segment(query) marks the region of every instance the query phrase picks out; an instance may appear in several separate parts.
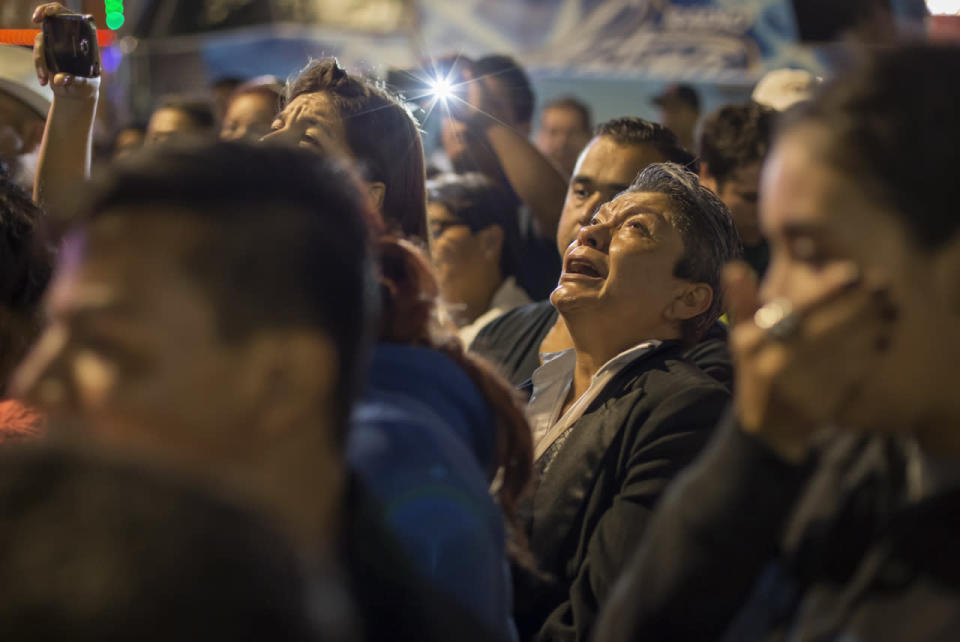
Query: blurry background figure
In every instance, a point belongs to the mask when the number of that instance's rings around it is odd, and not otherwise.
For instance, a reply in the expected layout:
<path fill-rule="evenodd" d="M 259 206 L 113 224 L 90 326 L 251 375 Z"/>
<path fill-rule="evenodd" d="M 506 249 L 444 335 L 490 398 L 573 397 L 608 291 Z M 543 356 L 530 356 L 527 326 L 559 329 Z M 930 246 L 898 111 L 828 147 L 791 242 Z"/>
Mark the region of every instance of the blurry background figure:
<path fill-rule="evenodd" d="M 428 198 L 427 215 L 431 255 L 437 274 L 442 300 L 448 305 L 464 347 L 469 346 L 478 332 L 488 323 L 514 308 L 532 302 L 525 292 L 517 283 L 516 276 L 520 270 L 519 235 L 514 206 L 501 190 L 478 172 L 464 175 L 442 175 L 427 184 Z"/>
<path fill-rule="evenodd" d="M 167 142 L 172 139 L 181 137 L 204 138 L 212 136 L 215 131 L 216 121 L 214 112 L 210 104 L 201 100 L 179 96 L 168 96 L 162 100 L 151 116 L 147 128 L 144 144 L 149 145 Z"/>
<path fill-rule="evenodd" d="M 794 69 L 777 69 L 769 72 L 759 81 L 753 91 L 751 98 L 755 102 L 778 111 L 783 111 L 798 103 L 811 99 L 816 88 L 819 83 L 819 79 L 806 70 Z"/>
<path fill-rule="evenodd" d="M 24 189 L 32 190 L 35 167 L 45 121 L 52 96 L 50 89 L 39 84 L 33 62 L 32 53 L 29 49 L 5 45 L 0 47 L 0 162 L 7 164 L 8 176 Z"/>
<path fill-rule="evenodd" d="M 535 97 L 529 76 L 514 58 L 504 55 L 489 55 L 472 62 L 463 60 L 460 67 L 468 66 L 475 82 L 483 84 L 488 104 L 481 106 L 488 116 L 514 130 L 527 139 L 530 135 L 535 103 Z M 470 124 L 455 118 L 447 118 L 443 125 L 442 140 L 444 150 L 455 172 L 476 171 L 483 163 L 481 137 L 471 130 Z"/>
<path fill-rule="evenodd" d="M 141 148 L 145 142 L 146 129 L 143 125 L 135 124 L 131 124 L 121 129 L 117 134 L 114 141 L 113 154 L 114 159 L 121 158 Z"/>
<path fill-rule="evenodd" d="M 463 82 L 462 99 L 448 101 L 449 116 L 443 123 L 442 140 L 448 166 L 458 173 L 480 172 L 501 189 L 513 203 L 513 209 L 521 236 L 523 273 L 517 277 L 519 284 L 532 299 L 545 298 L 555 286 L 560 270 L 560 260 L 553 243 L 566 189 L 567 176 L 529 140 L 535 99 L 529 76 L 512 57 L 492 54 L 476 61 L 460 58 L 456 60 L 455 73 Z"/>
<path fill-rule="evenodd" d="M 345 593 L 326 577 L 321 591 L 319 582 L 309 582 L 290 545 L 255 514 L 153 469 L 57 448 L 40 450 L 17 448 L 0 454 L 0 636 L 4 640 L 142 640 L 148 642 L 209 639 L 306 641 L 347 639 L 345 627 L 332 624 L 347 617 Z"/>
<path fill-rule="evenodd" d="M 652 101 L 660 108 L 660 123 L 675 133 L 680 142 L 686 149 L 691 150 L 695 149 L 695 131 L 700 115 L 700 98 L 695 89 L 689 85 L 671 85 Z"/>
<path fill-rule="evenodd" d="M 584 103 L 573 97 L 563 97 L 547 103 L 541 111 L 539 128 L 536 137 L 536 145 L 546 156 L 555 162 L 567 177 L 571 176 L 579 154 L 592 137 L 592 124 L 590 108 Z"/>
<path fill-rule="evenodd" d="M 13 370 L 24 356 L 42 329 L 41 301 L 51 275 L 54 254 L 41 236 L 42 212 L 32 201 L 27 192 L 6 178 L 0 175 L 0 397 L 4 397 L 8 381 Z M 17 401 L 4 400 L 0 402 L 0 444 L 38 434 L 42 423 L 41 416 Z"/>
<path fill-rule="evenodd" d="M 210 98 L 217 123 L 222 124 L 224 120 L 231 96 L 244 82 L 242 79 L 233 77 L 225 77 L 217 80 L 211 85 L 210 94 Z"/>
<path fill-rule="evenodd" d="M 251 80 L 239 86 L 229 98 L 221 126 L 220 135 L 221 140 L 242 140 L 257 141 L 270 132 L 271 125 L 282 107 L 283 86 L 274 76 L 263 76 Z"/>
<path fill-rule="evenodd" d="M 701 162 L 700 176 L 703 184 L 717 193 L 730 210 L 743 245 L 743 258 L 761 278 L 764 274 L 769 262 L 769 248 L 763 236 L 759 222 L 758 203 L 760 176 L 763 162 L 770 147 L 775 110 L 751 102 L 738 105 L 728 105 L 709 115 L 705 120 L 701 129 L 699 151 Z"/>

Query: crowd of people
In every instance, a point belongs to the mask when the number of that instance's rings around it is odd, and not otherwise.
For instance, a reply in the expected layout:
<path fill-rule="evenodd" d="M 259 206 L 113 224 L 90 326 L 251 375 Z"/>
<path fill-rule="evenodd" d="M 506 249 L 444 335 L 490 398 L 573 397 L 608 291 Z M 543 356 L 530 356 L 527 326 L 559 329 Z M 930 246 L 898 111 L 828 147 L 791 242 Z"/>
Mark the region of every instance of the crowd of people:
<path fill-rule="evenodd" d="M 570 96 L 544 104 L 534 133 L 535 97 L 527 73 L 507 55 L 458 60 L 459 93 L 447 103 L 440 152 L 427 158 L 409 99 L 331 59 L 312 60 L 285 85 L 268 76 L 220 83 L 210 103 L 171 97 L 159 102 L 145 126 L 118 130 L 112 159 L 90 174 L 99 81 L 48 70 L 40 37 L 33 52 L 38 82 L 53 91 L 49 109 L 0 83 L 0 125 L 11 140 L 0 175 L 0 637 L 7 640 L 134 639 L 526 641 L 949 641 L 960 635 L 960 403 L 948 368 L 960 355 L 960 184 L 948 177 L 960 153 L 960 46 L 919 42 L 861 51 L 824 83 L 794 69 L 771 72 L 748 101 L 703 114 L 693 88 L 673 85 L 657 97 L 662 123 L 627 115 L 595 124 L 586 102 Z M 38 6 L 34 20 L 68 12 L 56 2 Z"/>

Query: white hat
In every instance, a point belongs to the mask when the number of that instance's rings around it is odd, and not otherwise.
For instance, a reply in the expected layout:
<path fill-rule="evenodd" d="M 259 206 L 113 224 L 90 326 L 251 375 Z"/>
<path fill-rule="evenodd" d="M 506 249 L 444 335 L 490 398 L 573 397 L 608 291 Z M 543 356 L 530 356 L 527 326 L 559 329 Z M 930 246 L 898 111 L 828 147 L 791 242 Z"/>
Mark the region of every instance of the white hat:
<path fill-rule="evenodd" d="M 52 92 L 49 87 L 41 86 L 38 81 L 32 51 L 28 48 L 12 45 L 0 45 L 0 93 L 4 93 L 18 99 L 32 109 L 42 118 L 46 118 L 53 96 Z"/>
<path fill-rule="evenodd" d="M 783 111 L 795 104 L 810 99 L 819 83 L 819 79 L 804 70 L 784 68 L 770 71 L 759 81 L 754 90 L 752 96 L 753 101 L 772 108 L 778 111 Z"/>

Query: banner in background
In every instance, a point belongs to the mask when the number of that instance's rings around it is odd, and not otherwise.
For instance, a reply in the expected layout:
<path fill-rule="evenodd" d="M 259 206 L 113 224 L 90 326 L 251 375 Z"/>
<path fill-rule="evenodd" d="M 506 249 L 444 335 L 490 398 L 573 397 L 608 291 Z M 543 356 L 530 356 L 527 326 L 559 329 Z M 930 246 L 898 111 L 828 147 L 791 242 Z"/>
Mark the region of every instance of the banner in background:
<path fill-rule="evenodd" d="M 475 56 L 496 52 L 512 54 L 533 70 L 549 73 L 687 79 L 706 82 L 747 83 L 756 79 L 766 68 L 797 64 L 796 31 L 789 0 L 372 0 L 175 0 L 146 9 L 136 33 L 153 38 L 185 34 L 207 33 L 207 59 L 233 66 L 235 70 L 218 70 L 223 76 L 238 72 L 246 61 L 258 67 L 265 61 L 240 50 L 258 38 L 271 41 L 265 48 L 278 57 L 292 47 L 277 40 L 300 41 L 293 49 L 301 56 L 306 51 L 339 55 L 347 63 L 377 68 L 379 61 L 389 60 L 392 67 L 409 67 L 452 52 Z"/>

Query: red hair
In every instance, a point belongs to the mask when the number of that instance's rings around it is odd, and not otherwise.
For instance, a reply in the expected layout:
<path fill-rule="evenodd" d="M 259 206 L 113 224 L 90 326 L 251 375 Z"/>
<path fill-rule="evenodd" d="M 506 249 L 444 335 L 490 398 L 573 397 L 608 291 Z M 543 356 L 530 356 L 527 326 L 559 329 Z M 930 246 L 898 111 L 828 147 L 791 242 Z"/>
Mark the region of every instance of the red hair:
<path fill-rule="evenodd" d="M 424 253 L 411 243 L 392 237 L 383 237 L 380 242 L 381 266 L 381 289 L 383 304 L 380 339 L 400 344 L 421 346 L 437 350 L 458 364 L 468 375 L 491 407 L 495 420 L 497 457 L 494 470 L 488 471 L 491 481 L 501 472 L 500 481 L 495 493 L 515 540 L 523 540 L 516 526 L 516 504 L 532 478 L 533 454 L 533 438 L 518 396 L 511 386 L 487 363 L 465 352 L 459 339 L 438 320 L 437 307 L 439 288 L 431 266 Z"/>

